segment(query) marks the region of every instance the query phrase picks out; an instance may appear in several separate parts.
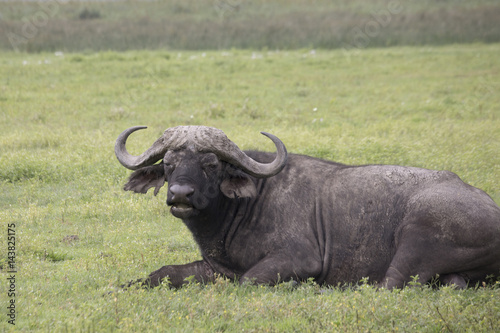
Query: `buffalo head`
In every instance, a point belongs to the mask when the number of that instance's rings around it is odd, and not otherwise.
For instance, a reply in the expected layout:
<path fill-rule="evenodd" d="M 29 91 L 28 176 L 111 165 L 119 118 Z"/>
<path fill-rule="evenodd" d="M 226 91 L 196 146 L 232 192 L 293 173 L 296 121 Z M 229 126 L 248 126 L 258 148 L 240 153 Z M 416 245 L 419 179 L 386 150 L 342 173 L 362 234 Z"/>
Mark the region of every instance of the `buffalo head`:
<path fill-rule="evenodd" d="M 286 164 L 287 158 L 286 146 L 272 134 L 261 132 L 273 141 L 277 149 L 277 155 L 272 163 L 260 163 L 249 157 L 242 151 L 221 131 L 215 128 L 200 126 L 180 126 L 167 129 L 164 133 L 152 146 L 139 156 L 130 155 L 125 148 L 126 141 L 130 134 L 146 127 L 142 126 L 134 126 L 121 133 L 116 142 L 115 149 L 116 156 L 122 165 L 131 170 L 136 170 L 130 177 L 124 189 L 140 193 L 145 193 L 154 186 L 156 195 L 165 182 L 168 182 L 167 204 L 171 207 L 171 213 L 178 218 L 185 219 L 201 215 L 207 210 L 212 209 L 217 198 L 222 195 L 229 198 L 237 198 L 252 197 L 256 195 L 256 189 L 254 183 L 249 176 L 260 178 L 270 177 L 280 172 Z"/>

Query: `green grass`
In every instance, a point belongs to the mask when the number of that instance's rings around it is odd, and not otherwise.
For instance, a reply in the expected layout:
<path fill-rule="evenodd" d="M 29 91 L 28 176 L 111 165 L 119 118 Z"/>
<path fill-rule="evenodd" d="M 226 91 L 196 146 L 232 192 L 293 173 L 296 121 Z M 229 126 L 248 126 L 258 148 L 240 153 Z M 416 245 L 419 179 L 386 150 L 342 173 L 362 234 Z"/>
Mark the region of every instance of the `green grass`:
<path fill-rule="evenodd" d="M 43 2 L 0 2 L 0 50 L 18 50 L 32 52 L 149 49 L 185 49 L 194 50 L 244 48 L 248 49 L 353 48 L 411 45 L 435 45 L 478 42 L 491 43 L 500 42 L 500 28 L 498 21 L 500 6 L 497 0 L 443 0 L 439 1 L 427 0 L 414 1 L 386 0 L 314 0 L 276 0 L 272 1 L 256 0 L 215 0 L 211 1 L 189 0 L 149 1 L 105 1 L 89 2 L 52 0 Z M 358 30 L 363 32 L 364 37 L 359 37 Z"/>
<path fill-rule="evenodd" d="M 488 332 L 500 325 L 500 286 L 496 285 L 467 290 L 412 288 L 392 292 L 378 291 L 366 284 L 354 289 L 327 288 L 310 282 L 295 288 L 286 283 L 275 287 L 241 287 L 221 278 L 210 286 L 191 285 L 178 291 L 161 288 L 149 291 L 137 290 L 102 296 L 117 285 L 144 276 L 165 264 L 180 264 L 199 259 L 197 248 L 184 224 L 169 215 L 164 190 L 157 197 L 123 192 L 121 188 L 129 173 L 114 158 L 114 140 L 123 129 L 135 125 L 148 125 L 150 129 L 134 135 L 129 148 L 135 154 L 148 147 L 168 126 L 199 124 L 218 127 L 243 149 L 274 149 L 259 132 L 268 131 L 280 137 L 291 151 L 351 164 L 382 163 L 451 170 L 469 183 L 485 190 L 500 204 L 500 145 L 499 44 L 414 48 L 410 47 L 345 51 L 303 50 L 274 52 L 240 50 L 196 52 L 145 51 L 55 54 L 51 53 L 29 54 L 1 53 L 0 60 L 0 217 L 3 229 L 0 233 L 2 280 L 6 275 L 7 223 L 16 223 L 17 274 L 16 329 L 20 331 L 207 331 L 453 331 Z M 2 316 L 0 330 L 12 330 L 4 313 L 8 300 L 3 281 L 1 291 Z"/>

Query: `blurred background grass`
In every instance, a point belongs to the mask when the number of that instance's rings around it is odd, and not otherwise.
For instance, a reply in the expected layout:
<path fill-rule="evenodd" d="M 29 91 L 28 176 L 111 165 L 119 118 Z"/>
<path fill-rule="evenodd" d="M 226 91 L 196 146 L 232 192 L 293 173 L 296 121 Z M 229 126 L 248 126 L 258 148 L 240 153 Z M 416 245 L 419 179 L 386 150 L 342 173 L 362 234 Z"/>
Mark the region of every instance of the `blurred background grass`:
<path fill-rule="evenodd" d="M 102 1 L 90 2 L 49 0 L 38 3 L 34 2 L 14 1 L 0 2 L 0 50 L 10 50 L 15 49 L 32 52 L 49 51 L 87 51 L 143 49 L 176 49 L 197 50 L 241 48 L 259 49 L 338 48 L 359 48 L 404 45 L 435 45 L 477 42 L 490 43 L 500 41 L 500 3 L 496 0 L 439 0 L 410 1 L 406 0 L 333 0 L 276 0 L 272 1 L 256 0 L 214 0 L 210 1 L 192 0 L 148 1 Z"/>

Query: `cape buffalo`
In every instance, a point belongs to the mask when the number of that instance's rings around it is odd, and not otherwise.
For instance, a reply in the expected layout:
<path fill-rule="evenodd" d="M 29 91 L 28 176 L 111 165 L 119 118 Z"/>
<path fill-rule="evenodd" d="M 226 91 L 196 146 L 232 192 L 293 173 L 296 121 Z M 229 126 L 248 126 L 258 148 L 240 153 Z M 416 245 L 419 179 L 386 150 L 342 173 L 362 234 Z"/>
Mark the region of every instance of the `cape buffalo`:
<path fill-rule="evenodd" d="M 318 283 L 332 285 L 355 283 L 364 277 L 385 288 L 401 288 L 417 276 L 417 282 L 424 283 L 436 276 L 443 282 L 462 288 L 485 279 L 489 275 L 500 276 L 500 208 L 485 192 L 465 183 L 452 172 L 391 165 L 350 166 L 302 155 L 288 154 L 284 144 L 272 134 L 261 132 L 275 143 L 277 153 L 242 151 L 218 129 L 201 126 L 181 126 L 167 129 L 152 146 L 139 156 L 130 155 L 124 146 L 130 134 L 146 127 L 138 126 L 125 130 L 116 140 L 115 153 L 121 164 L 134 171 L 123 189 L 145 194 L 153 186 L 155 196 L 164 183 L 168 182 L 167 200 L 171 213 L 182 220 L 192 233 L 201 251 L 202 260 L 183 265 L 167 265 L 151 273 L 144 283 L 148 286 L 156 286 L 167 276 L 172 286 L 179 287 L 192 275 L 199 282 L 212 282 L 217 274 L 244 282 L 271 284 L 291 280 L 300 281 L 312 278 Z"/>

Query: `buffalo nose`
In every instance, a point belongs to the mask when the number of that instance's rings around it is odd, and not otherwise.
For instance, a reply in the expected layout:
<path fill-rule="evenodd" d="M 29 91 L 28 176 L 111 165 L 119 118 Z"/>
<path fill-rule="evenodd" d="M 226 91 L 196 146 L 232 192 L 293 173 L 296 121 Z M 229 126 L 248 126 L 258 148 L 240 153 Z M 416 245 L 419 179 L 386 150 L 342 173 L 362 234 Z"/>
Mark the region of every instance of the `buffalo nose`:
<path fill-rule="evenodd" d="M 169 191 L 171 192 L 172 196 L 172 201 L 186 199 L 194 193 L 194 188 L 188 185 L 183 185 L 175 184 L 170 187 Z"/>

